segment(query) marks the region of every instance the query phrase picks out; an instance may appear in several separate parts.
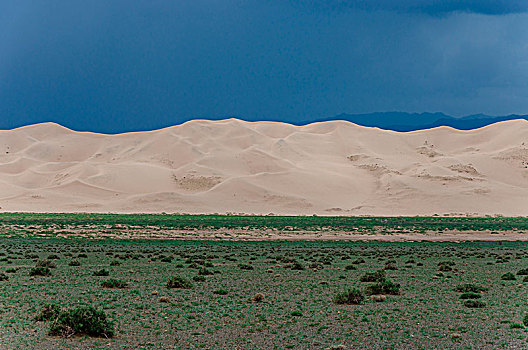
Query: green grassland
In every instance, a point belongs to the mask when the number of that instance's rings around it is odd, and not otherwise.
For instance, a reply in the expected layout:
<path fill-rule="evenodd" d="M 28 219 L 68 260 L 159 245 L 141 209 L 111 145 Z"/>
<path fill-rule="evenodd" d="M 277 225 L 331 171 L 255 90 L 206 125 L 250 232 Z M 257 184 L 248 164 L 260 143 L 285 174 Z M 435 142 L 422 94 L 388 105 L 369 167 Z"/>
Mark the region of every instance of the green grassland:
<path fill-rule="evenodd" d="M 127 227 L 136 229 L 151 228 L 179 230 L 204 230 L 236 229 L 259 230 L 266 229 L 284 231 L 316 231 L 323 230 L 357 232 L 385 231 L 389 232 L 466 231 L 528 231 L 528 217 L 454 217 L 448 216 L 418 217 L 366 217 L 324 216 L 271 216 L 237 215 L 138 214 L 115 214 L 61 213 L 57 214 L 43 213 L 0 213 L 0 225 L 17 225 L 27 228 L 36 227 L 44 229 L 58 229 L 97 226 L 115 228 Z"/>
<path fill-rule="evenodd" d="M 8 278 L 0 282 L 0 349 L 325 349 L 344 345 L 346 349 L 528 349 L 528 335 L 522 320 L 528 312 L 528 283 L 517 272 L 528 267 L 528 244 L 524 242 L 475 242 L 453 243 L 415 242 L 390 243 L 378 242 L 298 242 L 276 241 L 261 242 L 31 238 L 12 237 L 0 239 L 0 272 Z M 308 227 L 350 225 L 348 219 L 309 217 L 297 219 L 270 217 L 257 218 L 208 216 L 198 223 L 185 216 L 169 216 L 43 215 L 11 214 L 2 216 L 2 221 L 11 225 L 32 225 L 91 224 L 93 218 L 114 225 L 179 225 L 184 227 L 205 225 L 242 227 L 252 225 Z M 66 309 L 86 304 L 103 311 L 114 324 L 115 336 L 107 339 L 82 335 L 66 338 L 48 335 L 51 321 L 35 321 L 43 306 L 53 302 Z M 382 269 L 389 280 L 400 285 L 399 295 L 388 295 L 375 301 L 368 295 L 359 305 L 337 304 L 334 299 L 337 294 L 353 287 L 365 292 L 372 283 L 359 281 L 364 274 Z M 467 308 L 456 286 L 470 282 L 487 290 L 475 293 L 484 304 L 482 308 Z M 504 227 L 486 220 L 439 218 L 442 227 Z M 33 267 L 44 259 L 51 261 L 50 276 L 29 276 Z M 193 283 L 189 289 L 167 288 L 168 279 L 180 276 Z M 396 219 L 407 227 L 425 227 L 423 218 Z M 526 219 L 498 219 L 514 228 L 525 227 Z M 381 224 L 379 218 L 353 218 L 365 226 Z M 514 280 L 501 279 L 506 272 L 512 272 Z M 108 270 L 108 276 L 93 276 L 102 269 Z"/>

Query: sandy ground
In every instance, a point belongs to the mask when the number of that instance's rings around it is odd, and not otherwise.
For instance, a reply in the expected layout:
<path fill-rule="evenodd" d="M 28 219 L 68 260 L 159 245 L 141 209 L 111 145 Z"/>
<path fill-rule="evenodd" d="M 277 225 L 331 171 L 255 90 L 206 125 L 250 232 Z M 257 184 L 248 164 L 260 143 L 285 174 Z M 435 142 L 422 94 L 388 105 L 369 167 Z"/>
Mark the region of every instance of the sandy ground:
<path fill-rule="evenodd" d="M 275 122 L 246 122 L 234 119 L 219 121 L 196 120 L 157 131 L 109 135 L 76 132 L 52 123 L 39 124 L 0 132 L 0 211 L 60 212 L 181 213 L 226 213 L 308 215 L 489 215 L 528 216 L 528 122 L 521 120 L 502 122 L 468 132 L 445 127 L 415 132 L 402 133 L 358 126 L 348 122 L 339 121 L 316 123 L 301 127 Z"/>

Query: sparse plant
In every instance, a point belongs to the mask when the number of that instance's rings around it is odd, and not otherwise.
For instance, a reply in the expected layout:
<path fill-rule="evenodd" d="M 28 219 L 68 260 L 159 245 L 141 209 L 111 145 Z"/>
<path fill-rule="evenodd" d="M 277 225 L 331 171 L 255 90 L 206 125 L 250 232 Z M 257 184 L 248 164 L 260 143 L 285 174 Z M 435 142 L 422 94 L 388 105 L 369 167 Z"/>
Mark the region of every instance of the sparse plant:
<path fill-rule="evenodd" d="M 335 296 L 333 300 L 335 304 L 350 304 L 355 305 L 360 304 L 362 303 L 364 299 L 364 295 L 359 289 L 355 288 L 351 288 L 347 290 L 339 293 Z"/>
<path fill-rule="evenodd" d="M 51 272 L 49 268 L 47 267 L 42 267 L 38 266 L 40 267 L 35 267 L 31 269 L 29 275 L 32 276 L 51 276 Z"/>
<path fill-rule="evenodd" d="M 479 300 L 471 299 L 470 300 L 466 300 L 463 305 L 469 308 L 483 308 L 487 305 L 483 302 Z"/>
<path fill-rule="evenodd" d="M 179 276 L 174 276 L 170 278 L 166 284 L 166 287 L 170 289 L 174 288 L 185 289 L 191 289 L 193 286 L 191 282 L 187 279 L 183 277 Z"/>
<path fill-rule="evenodd" d="M 111 338 L 114 334 L 114 328 L 113 323 L 108 320 L 106 315 L 103 310 L 98 310 L 91 306 L 79 306 L 70 310 L 60 311 L 53 321 L 50 327 L 49 334 L 53 336 L 70 337 L 76 335 L 82 335 L 84 334 L 93 337 L 100 337 Z"/>
<path fill-rule="evenodd" d="M 102 282 L 101 285 L 103 288 L 122 289 L 128 287 L 128 285 L 125 281 L 111 278 Z"/>

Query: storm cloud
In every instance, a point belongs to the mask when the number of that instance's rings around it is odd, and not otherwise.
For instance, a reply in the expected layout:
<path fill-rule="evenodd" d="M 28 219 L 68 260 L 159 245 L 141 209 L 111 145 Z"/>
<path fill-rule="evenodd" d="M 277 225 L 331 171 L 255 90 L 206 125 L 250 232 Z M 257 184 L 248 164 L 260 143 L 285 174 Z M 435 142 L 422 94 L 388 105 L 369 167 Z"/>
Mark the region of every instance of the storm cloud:
<path fill-rule="evenodd" d="M 491 15 L 503 15 L 507 14 L 528 12 L 528 2 L 521 0 L 445 0 L 441 1 L 435 0 L 334 0 L 316 0 L 305 2 L 296 2 L 299 4 L 306 4 L 320 8 L 333 9 L 347 9 L 371 11 L 393 11 L 415 13 L 425 13 L 431 15 L 443 15 L 455 12 L 473 13 Z"/>
<path fill-rule="evenodd" d="M 76 129 L 110 132 L 151 129 L 179 123 L 192 118 L 215 118 L 235 116 L 251 120 L 265 119 L 295 122 L 315 120 L 340 114 L 398 110 L 411 112 L 438 111 L 457 116 L 478 113 L 501 115 L 513 113 L 524 114 L 528 111 L 528 14 L 524 3 L 512 1 L 357 1 L 311 2 L 275 1 L 205 0 L 168 2 L 159 0 L 71 1 L 20 1 L 0 3 L 0 129 L 51 120 Z"/>

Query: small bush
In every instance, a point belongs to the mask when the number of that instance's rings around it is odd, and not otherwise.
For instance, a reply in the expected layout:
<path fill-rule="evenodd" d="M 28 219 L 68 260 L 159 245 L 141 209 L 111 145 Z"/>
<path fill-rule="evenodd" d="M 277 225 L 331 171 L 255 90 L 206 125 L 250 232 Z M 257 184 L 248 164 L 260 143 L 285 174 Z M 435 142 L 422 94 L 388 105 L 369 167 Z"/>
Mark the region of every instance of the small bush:
<path fill-rule="evenodd" d="M 32 276 L 51 276 L 51 272 L 49 268 L 47 267 L 35 267 L 31 269 L 29 275 Z"/>
<path fill-rule="evenodd" d="M 473 284 L 462 284 L 455 287 L 455 291 L 460 293 L 471 292 L 477 293 L 484 292 L 488 290 L 488 288 Z"/>
<path fill-rule="evenodd" d="M 100 269 L 102 270 L 98 270 L 93 272 L 93 276 L 109 276 L 109 271 L 105 269 Z"/>
<path fill-rule="evenodd" d="M 523 324 L 528 327 L 528 315 L 527 313 L 523 319 Z"/>
<path fill-rule="evenodd" d="M 481 298 L 481 294 L 479 293 L 471 292 L 467 292 L 460 295 L 460 299 L 466 300 L 467 299 L 477 299 Z"/>
<path fill-rule="evenodd" d="M 399 295 L 400 285 L 389 280 L 383 280 L 385 281 L 378 282 L 374 284 L 370 285 L 365 288 L 365 293 L 368 295 L 384 294 L 389 295 Z"/>
<path fill-rule="evenodd" d="M 261 293 L 258 293 L 254 295 L 253 300 L 255 302 L 261 302 L 263 301 L 265 296 Z"/>
<path fill-rule="evenodd" d="M 7 270 L 6 268 L 6 273 L 16 273 L 17 271 L 17 269 L 15 268 L 8 268 Z"/>
<path fill-rule="evenodd" d="M 194 276 L 193 279 L 194 281 L 199 282 L 203 282 L 207 279 L 202 275 L 196 275 L 198 276 Z"/>
<path fill-rule="evenodd" d="M 55 336 L 68 337 L 75 335 L 87 335 L 93 337 L 102 337 L 109 338 L 113 337 L 114 333 L 113 323 L 108 320 L 106 314 L 101 310 L 97 310 L 91 306 L 80 306 L 73 309 L 65 311 L 61 311 L 52 322 L 49 332 L 49 335 Z"/>
<path fill-rule="evenodd" d="M 483 308 L 487 305 L 485 303 L 479 300 L 466 300 L 463 305 L 469 308 Z"/>
<path fill-rule="evenodd" d="M 202 276 L 213 275 L 214 273 L 214 272 L 204 267 L 203 267 L 198 270 L 198 275 Z"/>
<path fill-rule="evenodd" d="M 59 314 L 61 310 L 59 305 L 54 304 L 45 304 L 42 308 L 39 313 L 35 318 L 36 321 L 49 321 L 55 319 Z"/>
<path fill-rule="evenodd" d="M 118 261 L 116 260 L 115 260 L 111 262 L 110 265 L 111 266 L 118 266 L 122 264 Z"/>
<path fill-rule="evenodd" d="M 361 282 L 381 282 L 386 280 L 386 274 L 384 270 L 380 270 L 373 272 L 364 274 L 360 279 Z"/>
<path fill-rule="evenodd" d="M 522 269 L 517 272 L 517 275 L 524 275 L 524 276 L 528 275 L 528 268 L 524 268 L 526 269 Z"/>
<path fill-rule="evenodd" d="M 183 277 L 179 276 L 174 276 L 169 279 L 166 285 L 166 287 L 170 289 L 172 288 L 187 289 L 191 289 L 193 286 L 191 282 L 187 279 Z"/>
<path fill-rule="evenodd" d="M 8 280 L 8 276 L 4 273 L 0 273 L 0 281 L 4 281 Z"/>
<path fill-rule="evenodd" d="M 362 303 L 364 299 L 364 295 L 360 290 L 355 288 L 352 288 L 345 291 L 339 293 L 335 296 L 333 300 L 335 304 L 348 304 L 355 305 L 360 304 Z"/>
<path fill-rule="evenodd" d="M 356 266 L 352 264 L 345 266 L 344 270 L 345 269 L 347 271 L 353 270 L 357 270 Z"/>
<path fill-rule="evenodd" d="M 300 262 L 296 261 L 291 265 L 290 269 L 291 268 L 293 270 L 303 270 L 305 269 L 303 265 Z"/>
<path fill-rule="evenodd" d="M 35 267 L 43 267 L 52 268 L 56 268 L 56 264 L 51 260 L 47 259 L 42 259 L 44 260 L 40 260 L 36 263 Z"/>
<path fill-rule="evenodd" d="M 70 261 L 68 265 L 71 266 L 79 266 L 81 265 L 79 261 L 77 260 L 74 260 Z"/>
<path fill-rule="evenodd" d="M 243 270 L 252 270 L 254 269 L 252 265 L 248 264 L 247 264 L 242 263 L 238 264 L 238 267 Z"/>
<path fill-rule="evenodd" d="M 128 284 L 124 281 L 115 279 L 111 278 L 113 279 L 109 279 L 102 282 L 101 285 L 104 288 L 113 288 L 120 289 L 127 288 L 128 286 Z"/>
<path fill-rule="evenodd" d="M 516 280 L 516 278 L 514 274 L 510 272 L 508 272 L 506 273 L 501 276 L 501 280 Z"/>
<path fill-rule="evenodd" d="M 49 260 L 58 260 L 61 258 L 57 255 L 55 254 L 51 254 L 46 258 Z"/>
<path fill-rule="evenodd" d="M 448 265 L 443 264 L 439 265 L 438 271 L 443 272 L 449 272 L 453 270 L 453 268 L 449 265 Z"/>
<path fill-rule="evenodd" d="M 384 270 L 397 270 L 397 267 L 395 263 L 387 263 L 384 268 Z"/>
<path fill-rule="evenodd" d="M 227 295 L 228 293 L 228 291 L 223 289 L 221 289 L 213 291 L 213 294 L 220 295 Z"/>

